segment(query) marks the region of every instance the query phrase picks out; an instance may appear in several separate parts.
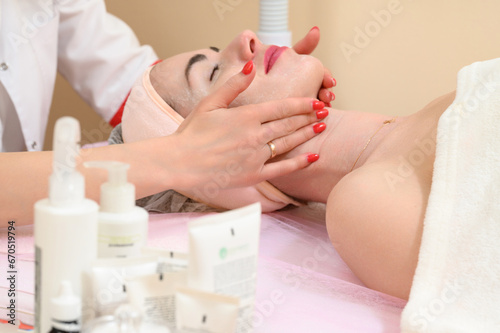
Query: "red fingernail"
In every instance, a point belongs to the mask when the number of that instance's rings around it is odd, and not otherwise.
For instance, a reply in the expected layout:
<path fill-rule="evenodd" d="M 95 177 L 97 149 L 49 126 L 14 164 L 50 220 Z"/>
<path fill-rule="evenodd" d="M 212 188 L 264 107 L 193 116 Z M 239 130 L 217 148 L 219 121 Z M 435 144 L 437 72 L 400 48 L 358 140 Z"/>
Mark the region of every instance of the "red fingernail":
<path fill-rule="evenodd" d="M 332 77 L 332 79 L 331 77 L 332 82 L 334 88 L 337 84 L 336 80 L 334 80 L 336 79 Z"/>
<path fill-rule="evenodd" d="M 322 101 L 318 101 L 316 100 L 314 101 L 313 102 L 313 110 L 319 110 L 323 109 L 325 105 L 324 104 Z"/>
<path fill-rule="evenodd" d="M 317 30 L 319 30 L 319 27 L 318 26 L 313 26 L 315 27 L 311 28 L 310 32 L 311 31 L 316 29 Z"/>
<path fill-rule="evenodd" d="M 331 99 L 332 101 L 335 100 L 336 97 L 334 93 L 331 93 Z"/>
<path fill-rule="evenodd" d="M 326 101 L 325 106 L 330 107 L 331 107 L 331 103 L 327 102 Z"/>
<path fill-rule="evenodd" d="M 323 132 L 326 128 L 326 124 L 324 123 L 318 123 L 313 126 L 313 129 L 315 133 L 319 133 Z"/>
<path fill-rule="evenodd" d="M 254 65 L 252 60 L 248 61 L 250 62 L 247 62 L 243 68 L 242 73 L 246 75 L 248 75 L 252 72 L 253 68 Z"/>
<path fill-rule="evenodd" d="M 310 163 L 312 163 L 318 160 L 319 159 L 319 155 L 317 154 L 309 154 L 307 157 L 307 161 Z"/>
<path fill-rule="evenodd" d="M 321 109 L 323 110 L 316 111 L 316 115 L 319 120 L 323 119 L 327 117 L 329 113 L 329 111 L 325 109 Z"/>

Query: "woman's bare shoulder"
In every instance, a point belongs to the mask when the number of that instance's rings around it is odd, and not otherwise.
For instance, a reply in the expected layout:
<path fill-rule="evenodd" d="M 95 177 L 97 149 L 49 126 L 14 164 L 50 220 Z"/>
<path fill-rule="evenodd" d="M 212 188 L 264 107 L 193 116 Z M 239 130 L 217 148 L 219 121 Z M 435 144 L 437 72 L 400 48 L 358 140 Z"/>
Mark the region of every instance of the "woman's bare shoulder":
<path fill-rule="evenodd" d="M 418 191 L 418 176 L 410 177 L 398 186 L 392 188 L 384 175 L 387 170 L 391 170 L 394 166 L 387 162 L 363 166 L 342 179 L 332 191 L 327 202 L 326 223 L 330 239 L 338 252 L 350 268 L 367 287 L 401 298 L 407 299 L 418 258 L 425 206 L 422 195 Z"/>
<path fill-rule="evenodd" d="M 327 201 L 327 220 L 350 222 L 361 220 L 416 219 L 423 218 L 422 213 L 426 206 L 428 195 L 427 189 L 421 188 L 421 181 L 416 175 L 410 175 L 406 177 L 394 172 L 398 166 L 393 162 L 381 162 L 364 166 L 345 176 L 332 190 Z"/>

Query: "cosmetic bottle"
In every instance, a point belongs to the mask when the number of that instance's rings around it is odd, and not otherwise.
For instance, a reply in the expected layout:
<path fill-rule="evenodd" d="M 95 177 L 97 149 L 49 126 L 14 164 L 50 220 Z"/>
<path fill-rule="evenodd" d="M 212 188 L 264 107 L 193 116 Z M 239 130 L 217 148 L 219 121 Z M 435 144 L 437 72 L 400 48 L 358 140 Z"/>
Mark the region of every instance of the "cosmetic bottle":
<path fill-rule="evenodd" d="M 87 167 L 102 168 L 108 170 L 109 181 L 101 185 L 100 206 L 98 229 L 98 257 L 100 258 L 140 256 L 147 239 L 148 215 L 146 210 L 135 205 L 135 186 L 127 181 L 127 171 L 129 165 L 121 162 L 111 161 L 91 161 L 84 164 Z"/>
<path fill-rule="evenodd" d="M 61 281 L 59 295 L 51 300 L 50 307 L 51 324 L 52 328 L 49 333 L 79 333 L 81 330 L 81 299 L 74 295 L 70 282 L 66 280 L 65 281 Z"/>
<path fill-rule="evenodd" d="M 50 329 L 50 300 L 57 295 L 60 281 L 68 280 L 74 288 L 75 293 L 84 303 L 89 292 L 85 277 L 85 273 L 97 256 L 97 234 L 98 206 L 96 202 L 85 198 L 85 185 L 83 176 L 76 169 L 78 155 L 79 157 L 80 126 L 78 121 L 71 117 L 64 117 L 57 120 L 55 127 L 53 147 L 53 171 L 49 179 L 49 197 L 35 203 L 34 210 L 35 266 L 35 332 L 47 333 Z"/>

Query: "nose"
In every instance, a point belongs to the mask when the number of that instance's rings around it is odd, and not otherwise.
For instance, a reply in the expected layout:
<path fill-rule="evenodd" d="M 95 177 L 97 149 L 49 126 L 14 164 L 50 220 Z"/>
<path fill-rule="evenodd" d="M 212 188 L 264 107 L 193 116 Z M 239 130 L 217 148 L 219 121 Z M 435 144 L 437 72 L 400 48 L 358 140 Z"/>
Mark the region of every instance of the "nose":
<path fill-rule="evenodd" d="M 255 33 L 249 30 L 245 30 L 236 37 L 225 50 L 237 57 L 239 61 L 246 62 L 253 59 L 258 49 L 261 44 L 257 37 Z"/>

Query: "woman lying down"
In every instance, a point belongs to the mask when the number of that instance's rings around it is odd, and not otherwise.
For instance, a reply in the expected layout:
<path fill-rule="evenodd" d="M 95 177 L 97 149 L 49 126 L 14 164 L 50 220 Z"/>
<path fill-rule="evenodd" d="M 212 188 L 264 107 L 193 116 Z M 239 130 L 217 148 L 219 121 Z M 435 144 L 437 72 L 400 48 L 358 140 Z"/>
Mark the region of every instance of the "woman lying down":
<path fill-rule="evenodd" d="M 238 172 L 214 176 L 213 186 L 195 189 L 182 194 L 191 199 L 181 199 L 171 192 L 157 195 L 170 203 L 170 210 L 182 209 L 174 202 L 189 205 L 199 201 L 215 208 L 232 209 L 260 200 L 264 211 L 272 211 L 291 204 L 310 201 L 326 203 L 326 225 L 333 245 L 354 273 L 369 287 L 404 299 L 408 298 L 417 263 L 425 215 L 433 178 L 438 120 L 455 98 L 454 91 L 436 99 L 421 110 L 409 116 L 393 117 L 377 114 L 331 109 L 320 111 L 318 116 L 324 120 L 302 131 L 324 132 L 289 152 L 288 156 L 310 153 L 310 159 L 320 159 L 304 169 L 253 187 L 234 190 L 224 190 L 223 177 L 236 177 Z M 253 32 L 245 31 L 239 35 L 222 51 L 212 48 L 185 53 L 166 59 L 147 70 L 134 86 L 124 112 L 121 130 L 124 143 L 174 133 L 181 122 L 202 98 L 219 87 L 244 67 L 255 75 L 250 86 L 233 101 L 232 106 L 281 99 L 287 97 L 316 97 L 322 84 L 324 68 L 319 60 L 311 56 L 296 54 L 294 50 L 261 44 Z M 279 149 L 279 141 L 269 145 L 271 158 Z M 111 140 L 117 141 L 115 132 Z M 246 148 L 242 142 L 242 154 Z"/>

